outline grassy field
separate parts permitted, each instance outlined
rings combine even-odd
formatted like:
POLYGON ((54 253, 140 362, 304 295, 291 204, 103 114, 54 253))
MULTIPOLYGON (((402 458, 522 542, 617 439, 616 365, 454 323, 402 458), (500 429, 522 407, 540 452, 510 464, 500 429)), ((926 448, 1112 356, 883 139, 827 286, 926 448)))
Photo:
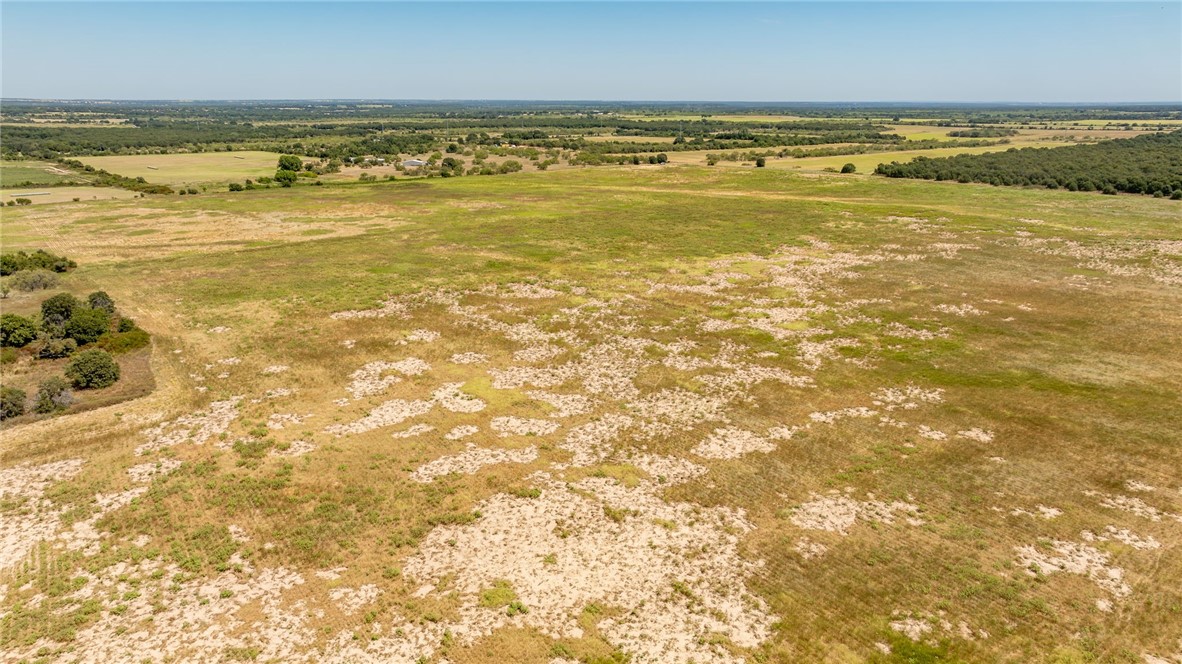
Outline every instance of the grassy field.
POLYGON ((1175 656, 1182 631, 1182 410, 1182 315, 1182 261, 1176 201, 751 168, 668 167, 586 169, 4 209, 4 248, 43 247, 79 261, 65 285, 79 295, 102 286, 152 336, 153 393, 133 401, 7 429, 0 441, 1 645, 8 659, 386 662, 1134 662, 1175 656))
POLYGON ((174 186, 187 185, 217 184, 274 175, 279 154, 261 151, 236 151, 232 152, 212 152, 185 154, 108 156, 98 157, 82 157, 78 159, 87 165, 131 178, 142 177, 150 183, 174 186))
POLYGON ((940 148, 921 150, 908 150, 872 153, 857 155, 841 155, 825 157, 806 157, 798 159, 780 159, 768 160, 767 165, 772 168, 785 168, 812 171, 833 168, 840 169, 845 163, 854 163, 858 170, 864 172, 872 172, 879 163, 888 163, 893 161, 906 162, 920 156, 935 158, 966 154, 980 154, 1024 147, 1061 147, 1069 143, 1050 141, 1034 141, 1024 142, 1014 141, 1014 143, 975 147, 940 148))
POLYGON ((55 184, 65 182, 77 182, 78 178, 51 163, 31 160, 22 161, 0 160, 0 187, 17 185, 29 182, 36 184, 55 184))
POLYGON ((135 198, 139 196, 137 192, 111 187, 69 186, 59 186, 39 188, 35 186, 6 189, 0 189, 0 202, 5 202, 18 198, 27 198, 35 205, 72 202, 76 199, 86 202, 102 200, 125 199, 135 198))

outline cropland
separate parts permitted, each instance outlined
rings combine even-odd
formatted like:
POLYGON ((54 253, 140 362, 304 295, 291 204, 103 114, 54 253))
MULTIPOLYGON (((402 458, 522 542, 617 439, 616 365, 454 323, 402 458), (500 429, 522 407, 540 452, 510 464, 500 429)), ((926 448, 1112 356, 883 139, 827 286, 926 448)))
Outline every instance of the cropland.
MULTIPOLYGON (((293 184, 232 191, 209 185, 185 196, 118 189, 135 198, 2 207, 3 251, 43 249, 77 262, 47 290, 13 291, 0 301, 4 312, 34 317, 50 294, 106 292, 151 343, 119 358, 125 376, 64 413, 0 422, 0 660, 15 662, 667 663, 712 662, 1182 662, 1182 263, 1181 201, 1150 196, 914 179, 832 168, 890 152, 771 158, 763 169, 744 159, 678 163, 669 141, 668 163, 578 163, 474 177, 356 165, 293 184)), ((202 158, 209 171, 183 183, 235 181, 216 174, 239 150, 118 156, 57 155, 64 160, 202 158)), ((3 383, 29 390, 66 360, 32 360, 25 354, 0 366, 3 383)), ((698 113, 630 109, 621 122, 690 122, 698 113)), ((91 132, 126 131, 120 114, 70 115, 91 132)), ((491 162, 527 157, 479 137, 447 155, 487 149, 491 162)), ((134 179, 138 172, 109 164, 97 177, 134 179)), ((431 153, 417 137, 400 158, 431 153)), ((31 110, 13 122, 59 117, 31 110)))

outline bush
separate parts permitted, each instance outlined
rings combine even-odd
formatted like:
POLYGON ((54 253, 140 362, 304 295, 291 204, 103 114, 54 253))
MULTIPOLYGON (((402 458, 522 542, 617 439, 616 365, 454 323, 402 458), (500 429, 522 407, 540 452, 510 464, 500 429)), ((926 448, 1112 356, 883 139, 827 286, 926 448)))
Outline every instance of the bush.
POLYGON ((32 200, 27 198, 19 197, 14 199, 14 202, 18 205, 32 205, 32 200))
POLYGON ((63 377, 56 376, 45 380, 40 384, 34 408, 37 413, 44 414, 53 413, 67 408, 76 401, 71 392, 67 382, 63 377))
POLYGON ((273 179, 284 187, 290 187, 296 181, 298 176, 295 171, 287 170, 278 170, 273 179))
POLYGON ((27 345, 37 338, 37 328, 33 320, 14 314, 3 314, 0 318, 0 346, 19 348, 27 345))
POLYGON ((75 340, 80 346, 97 341, 103 334, 107 333, 110 327, 110 315, 102 309, 78 308, 64 326, 64 335, 75 340))
POLYGON ((228 186, 228 190, 231 192, 239 192, 244 190, 246 188, 242 184, 236 183, 230 183, 228 186))
POLYGON ((277 166, 280 171, 297 171, 301 170, 303 166, 301 158, 295 155, 283 155, 279 158, 277 166))
POLYGON ((51 338, 44 343, 38 352, 38 357, 44 359, 55 359, 71 356, 77 349, 78 345, 76 341, 71 338, 63 339, 51 338))
POLYGON ((47 270, 41 269, 36 269, 17 272, 8 283, 14 288, 20 291, 30 292, 36 290, 43 290, 55 287, 59 280, 56 274, 47 270))
POLYGON ((0 276, 6 276, 22 270, 44 269, 56 272, 65 272, 77 266, 76 262, 64 257, 53 254, 42 249, 30 253, 23 251, 11 252, 0 255, 0 276))
POLYGON ((852 163, 846 163, 841 168, 840 172, 844 174, 855 173, 856 171, 856 165, 852 163))
POLYGON ((0 387, 0 420, 16 417, 25 414, 27 394, 22 390, 8 386, 0 387))
POLYGON ((9 364, 14 363, 19 360, 19 354, 14 348, 8 347, 0 347, 0 364, 9 364))
POLYGON ((138 328, 134 320, 126 317, 120 317, 117 326, 117 331, 121 333, 124 332, 129 332, 138 328))
POLYGON ((755 161, 755 166, 758 168, 762 168, 766 166, 766 159, 763 157, 758 157, 755 161))
POLYGON ((91 349, 82 352, 75 356, 66 367, 65 374, 70 379, 74 386, 82 389, 106 387, 116 382, 120 376, 120 368, 110 353, 99 349, 91 349))
POLYGON ((108 333, 99 338, 96 346, 115 354, 127 352, 147 346, 150 340, 150 335, 142 329, 135 328, 129 331, 116 333, 108 333))
POLYGON ((98 291, 90 294, 87 299, 88 304, 90 308, 102 310, 109 314, 115 314, 115 304, 113 300, 109 295, 102 291, 98 291))
POLYGON ((60 293, 47 299, 41 303, 42 320, 44 325, 51 327, 61 327, 73 316, 74 312, 82 306, 79 300, 69 293, 60 293))

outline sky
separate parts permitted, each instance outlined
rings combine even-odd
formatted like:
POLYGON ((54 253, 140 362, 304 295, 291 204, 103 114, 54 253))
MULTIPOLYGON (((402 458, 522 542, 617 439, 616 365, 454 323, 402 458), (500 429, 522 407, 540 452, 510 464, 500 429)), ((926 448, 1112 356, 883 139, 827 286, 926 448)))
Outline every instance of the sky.
POLYGON ((0 96, 11 98, 104 99, 488 99, 555 100, 1086 102, 1182 101, 1182 0, 1147 2, 853 2, 300 2, 4 2, 0 3, 0 96))

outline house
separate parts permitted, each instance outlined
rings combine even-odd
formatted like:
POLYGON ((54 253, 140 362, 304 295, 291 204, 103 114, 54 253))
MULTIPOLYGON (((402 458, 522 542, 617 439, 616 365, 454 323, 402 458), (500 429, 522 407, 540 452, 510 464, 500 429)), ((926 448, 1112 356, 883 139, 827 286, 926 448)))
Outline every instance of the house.
POLYGON ((426 166, 427 162, 422 160, 416 159, 409 159, 402 162, 402 165, 405 167, 412 168, 426 166))

